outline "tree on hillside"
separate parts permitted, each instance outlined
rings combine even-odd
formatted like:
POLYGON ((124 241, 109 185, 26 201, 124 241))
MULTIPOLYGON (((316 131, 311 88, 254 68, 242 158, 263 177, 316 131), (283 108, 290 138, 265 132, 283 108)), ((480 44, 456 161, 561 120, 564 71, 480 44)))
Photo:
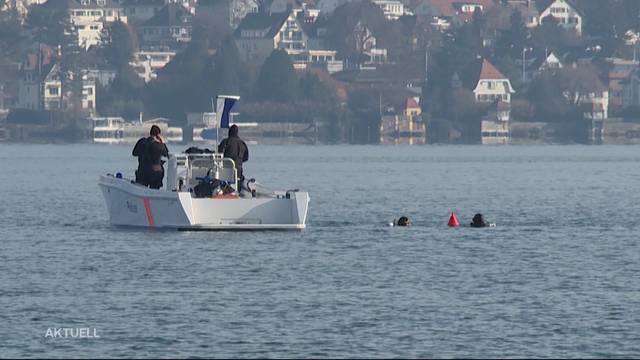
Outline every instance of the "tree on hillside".
POLYGON ((102 45, 98 52, 108 65, 116 71, 116 76, 108 88, 96 88, 97 96, 97 109, 100 114, 112 116, 121 116, 125 118, 137 118, 139 113, 144 111, 143 101, 144 81, 139 77, 130 64, 135 48, 135 39, 127 25, 119 21, 111 24, 103 30, 102 39, 102 45))
POLYGON ((510 28, 506 31, 502 32, 496 43, 495 51, 496 57, 501 58, 499 57, 509 56, 513 59, 518 58, 523 48, 527 46, 528 38, 526 26, 519 11, 513 11, 510 18, 510 28))
POLYGON ((166 117, 179 123, 185 121, 187 112, 198 112, 211 111, 211 98, 215 96, 213 72, 213 60, 204 42, 192 41, 184 51, 176 55, 158 74, 158 78, 147 84, 144 98, 145 108, 150 110, 153 114, 166 117))
POLYGON ((103 33, 101 39, 103 44, 101 50, 103 56, 114 69, 119 70, 129 66, 129 63, 133 56, 135 49, 133 36, 126 24, 120 21, 118 21, 111 24, 103 30, 103 33))
POLYGON ((535 49, 546 49, 559 53, 563 53, 569 49, 577 47, 584 43, 584 40, 577 36, 574 31, 565 29, 559 26, 558 20, 551 16, 547 16, 542 21, 541 25, 535 28, 532 32, 531 42, 535 49))
POLYGON ((307 73, 300 78, 298 87, 300 100, 316 102, 323 103, 329 102, 333 97, 330 89, 319 79, 317 75, 309 73, 307 73))
POLYGON ((258 100, 278 102, 292 102, 296 100, 297 84, 297 77, 294 71, 292 63, 287 53, 282 50, 274 50, 265 61, 260 71, 256 86, 256 92, 255 96, 258 100))
POLYGON ((69 21, 69 17, 65 9, 62 7, 49 6, 46 2, 45 4, 32 6, 26 19, 26 25, 32 32, 36 41, 53 46, 63 46, 71 41, 75 41, 72 35, 77 35, 74 28, 69 21))
POLYGON ((560 70, 548 70, 544 72, 534 80, 529 88, 527 95, 535 109, 535 113, 537 118, 553 122, 561 122, 575 120, 582 117, 580 109, 582 100, 581 97, 587 94, 604 90, 604 86, 598 77, 596 69, 588 66, 574 68, 564 68, 560 70))
POLYGON ((214 58, 213 80, 217 94, 239 94, 243 96, 248 95, 249 91, 248 84, 250 83, 249 68, 241 61, 239 53, 234 40, 231 36, 227 36, 223 41, 214 58))
MULTIPOLYGON (((9 53, 12 53, 19 49, 25 48, 25 44, 28 40, 27 35, 21 25, 18 14, 14 8, 0 12, 0 56, 5 56, 9 53)), ((0 8, 2 8, 1 3, 0 8)))
POLYGON ((336 49, 342 58, 357 61, 362 52, 361 46, 362 36, 354 38, 354 30, 358 24, 372 32, 374 36, 378 37, 385 33, 388 29, 387 22, 381 9, 376 5, 368 1, 358 0, 345 3, 337 8, 328 19, 326 24, 327 32, 327 37, 332 47, 336 49))

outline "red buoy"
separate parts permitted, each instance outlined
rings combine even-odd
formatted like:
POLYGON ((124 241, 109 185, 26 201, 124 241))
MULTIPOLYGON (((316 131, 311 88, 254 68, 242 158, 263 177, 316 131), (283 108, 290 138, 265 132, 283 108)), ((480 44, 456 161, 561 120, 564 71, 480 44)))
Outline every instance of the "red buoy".
POLYGON ((451 227, 458 227, 459 225, 459 223, 454 213, 455 212, 451 212, 451 214, 448 222, 448 226, 451 227))

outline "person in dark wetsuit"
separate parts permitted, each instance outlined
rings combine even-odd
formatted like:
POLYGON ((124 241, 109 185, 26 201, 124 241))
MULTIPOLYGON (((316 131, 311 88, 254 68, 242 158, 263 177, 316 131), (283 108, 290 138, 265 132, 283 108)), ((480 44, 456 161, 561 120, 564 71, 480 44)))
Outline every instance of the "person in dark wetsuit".
POLYGON ((411 224, 411 222, 409 218, 405 216, 401 216, 395 224, 397 226, 410 226, 411 224))
POLYGON ((148 137, 142 137, 136 143, 132 152, 132 156, 138 157, 138 166, 135 172, 135 182, 143 185, 148 186, 145 180, 146 180, 143 176, 142 164, 148 137))
POLYGON ((228 137, 220 143, 217 149, 219 153, 223 153, 224 157, 231 158, 235 163, 237 174, 239 180, 238 187, 241 188, 244 180, 243 169, 243 162, 249 161, 249 152, 246 144, 238 135, 238 128, 236 125, 232 125, 228 131, 228 137))
POLYGON ((138 172, 141 172, 141 183, 153 189, 160 189, 162 186, 162 182, 164 175, 163 163, 161 159, 163 156, 168 158, 168 149, 163 138, 162 139, 160 128, 154 124, 150 131, 150 136, 147 138, 138 172))
POLYGON ((483 216, 481 213, 477 213, 473 218, 471 223, 470 226, 473 227, 478 228, 487 227, 488 225, 485 221, 483 216))

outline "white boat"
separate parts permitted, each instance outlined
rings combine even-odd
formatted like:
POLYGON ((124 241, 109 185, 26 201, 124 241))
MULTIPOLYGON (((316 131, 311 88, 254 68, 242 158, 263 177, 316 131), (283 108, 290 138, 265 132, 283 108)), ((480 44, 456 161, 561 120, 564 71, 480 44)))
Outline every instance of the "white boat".
POLYGON ((158 125, 161 129, 162 133, 169 143, 174 143, 181 142, 183 138, 182 129, 178 127, 170 127, 168 119, 160 118, 144 121, 132 122, 128 122, 119 117, 96 117, 91 119, 93 120, 93 140, 95 143, 110 144, 134 144, 142 137, 147 137, 149 134, 149 128, 153 125, 158 125))
POLYGON ((216 153, 183 153, 169 155, 163 189, 151 189, 123 177, 119 174, 100 176, 99 184, 106 201, 111 224, 129 226, 199 230, 232 230, 305 229, 309 197, 308 193, 295 190, 270 190, 250 180, 240 191, 234 191, 225 195, 215 190, 212 196, 203 197, 196 187, 204 183, 211 184, 210 179, 217 179, 219 184, 226 185, 226 191, 238 189, 238 180, 234 161, 216 153))

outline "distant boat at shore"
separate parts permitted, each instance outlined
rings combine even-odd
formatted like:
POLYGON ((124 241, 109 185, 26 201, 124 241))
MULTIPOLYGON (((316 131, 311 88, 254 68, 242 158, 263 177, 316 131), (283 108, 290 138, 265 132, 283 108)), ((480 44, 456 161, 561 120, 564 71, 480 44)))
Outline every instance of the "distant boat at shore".
POLYGON ((182 142, 183 136, 181 127, 170 127, 168 119, 162 118, 158 118, 145 121, 129 122, 119 117, 97 117, 93 119, 93 142, 104 144, 132 144, 142 137, 149 137, 149 130, 152 125, 156 125, 160 127, 163 135, 169 143, 177 143, 182 142))

